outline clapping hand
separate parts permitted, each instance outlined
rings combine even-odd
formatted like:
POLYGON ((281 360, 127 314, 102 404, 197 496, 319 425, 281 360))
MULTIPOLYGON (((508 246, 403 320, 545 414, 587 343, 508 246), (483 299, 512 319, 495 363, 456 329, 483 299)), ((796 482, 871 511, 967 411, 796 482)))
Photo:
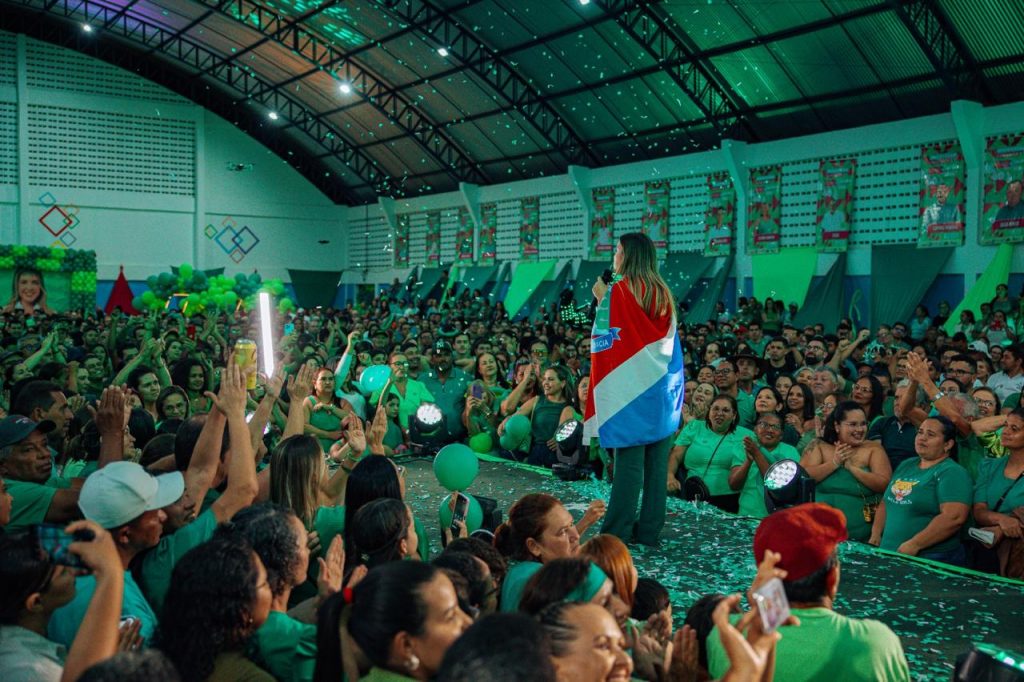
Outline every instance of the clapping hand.
POLYGON ((317 370, 311 363, 305 363, 299 369, 295 376, 290 376, 287 383, 289 396, 293 398, 301 398, 311 394, 315 376, 317 370))
POLYGON ((97 408, 94 412, 94 420, 101 437, 115 437, 120 438, 126 424, 125 413, 127 402, 125 391, 122 387, 110 386, 102 391, 97 408))
POLYGON ((221 378, 220 392, 216 394, 208 391, 204 393, 225 417, 244 415, 247 395, 246 388, 246 377, 232 355, 228 360, 228 364, 222 373, 221 378))
POLYGON ((339 535, 334 537, 325 556, 317 559, 319 566, 319 571, 317 580, 318 594, 321 600, 325 599, 340 590, 342 586, 343 575, 345 560, 345 554, 342 537, 339 535))

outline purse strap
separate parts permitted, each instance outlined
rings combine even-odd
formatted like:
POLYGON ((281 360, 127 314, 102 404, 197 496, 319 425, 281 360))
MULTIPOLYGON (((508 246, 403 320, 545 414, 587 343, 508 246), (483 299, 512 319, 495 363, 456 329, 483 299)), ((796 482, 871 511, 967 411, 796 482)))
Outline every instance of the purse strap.
POLYGON ((1024 478, 1024 471, 1022 471, 1014 481, 1003 493, 992 509, 993 512, 997 513, 1008 495, 1022 478, 1024 478))
POLYGON ((701 480, 706 480, 706 477, 712 463, 720 447, 726 438, 730 434, 726 434, 722 436, 719 442, 716 446, 707 465, 706 464, 705 470, 701 477, 701 480))

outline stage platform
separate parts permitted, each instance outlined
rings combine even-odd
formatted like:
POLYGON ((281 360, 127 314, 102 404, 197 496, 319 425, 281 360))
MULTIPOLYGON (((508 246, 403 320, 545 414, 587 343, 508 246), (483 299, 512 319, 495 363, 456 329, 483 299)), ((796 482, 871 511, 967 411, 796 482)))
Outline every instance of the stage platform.
MULTIPOLYGON (((914 680, 949 680, 956 655, 966 650, 972 641, 985 641, 1011 650, 1024 651, 1024 583, 988 579, 972 574, 942 570, 857 543, 845 543, 841 546, 842 576, 836 610, 848 616, 874 618, 886 623, 901 637, 914 680)), ((755 571, 751 542, 756 520, 725 516, 717 510, 670 497, 667 522, 660 549, 630 546, 640 575, 656 578, 670 590, 676 627, 680 627, 687 608, 701 595, 713 592, 746 592, 755 571)), ((548 492, 560 498, 578 519, 592 498, 608 499, 608 485, 594 481, 570 483, 503 464, 481 462, 480 474, 469 492, 497 499, 503 514, 517 498, 530 492, 548 492)), ((433 555, 440 551, 437 509, 446 492, 437 483, 429 461, 407 461, 407 499, 427 531, 433 555)), ((584 539, 597 532, 596 526, 584 539)))

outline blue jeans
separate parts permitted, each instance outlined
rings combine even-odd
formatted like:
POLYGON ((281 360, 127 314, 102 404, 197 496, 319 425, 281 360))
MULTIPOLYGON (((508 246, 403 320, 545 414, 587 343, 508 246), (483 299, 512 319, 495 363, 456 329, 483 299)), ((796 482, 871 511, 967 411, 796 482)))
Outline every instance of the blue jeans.
POLYGON ((948 564, 961 567, 966 567, 966 552, 963 544, 959 544, 953 549, 941 552, 920 553, 919 557, 948 564))

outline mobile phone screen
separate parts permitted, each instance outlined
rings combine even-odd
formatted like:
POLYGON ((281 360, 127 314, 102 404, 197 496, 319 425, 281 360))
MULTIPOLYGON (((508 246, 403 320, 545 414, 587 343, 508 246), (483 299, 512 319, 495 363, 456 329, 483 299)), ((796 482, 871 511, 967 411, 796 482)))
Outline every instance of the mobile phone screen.
POLYGON ((755 591, 752 596, 757 605, 763 628, 766 633, 772 633, 789 618, 790 614, 789 604, 782 581, 778 578, 773 578, 755 591))
POLYGON ((483 387, 475 383, 471 388, 471 394, 473 398, 480 399, 483 397, 483 387))
POLYGON ((464 522, 468 508, 469 500, 467 496, 457 492, 457 497, 452 518, 451 529, 453 533, 458 532, 457 522, 464 522))
POLYGON ((73 535, 66 534, 62 526, 47 524, 36 525, 36 538, 40 550, 45 553, 53 563, 81 569, 85 567, 80 558, 68 550, 69 545, 77 539, 73 535))

